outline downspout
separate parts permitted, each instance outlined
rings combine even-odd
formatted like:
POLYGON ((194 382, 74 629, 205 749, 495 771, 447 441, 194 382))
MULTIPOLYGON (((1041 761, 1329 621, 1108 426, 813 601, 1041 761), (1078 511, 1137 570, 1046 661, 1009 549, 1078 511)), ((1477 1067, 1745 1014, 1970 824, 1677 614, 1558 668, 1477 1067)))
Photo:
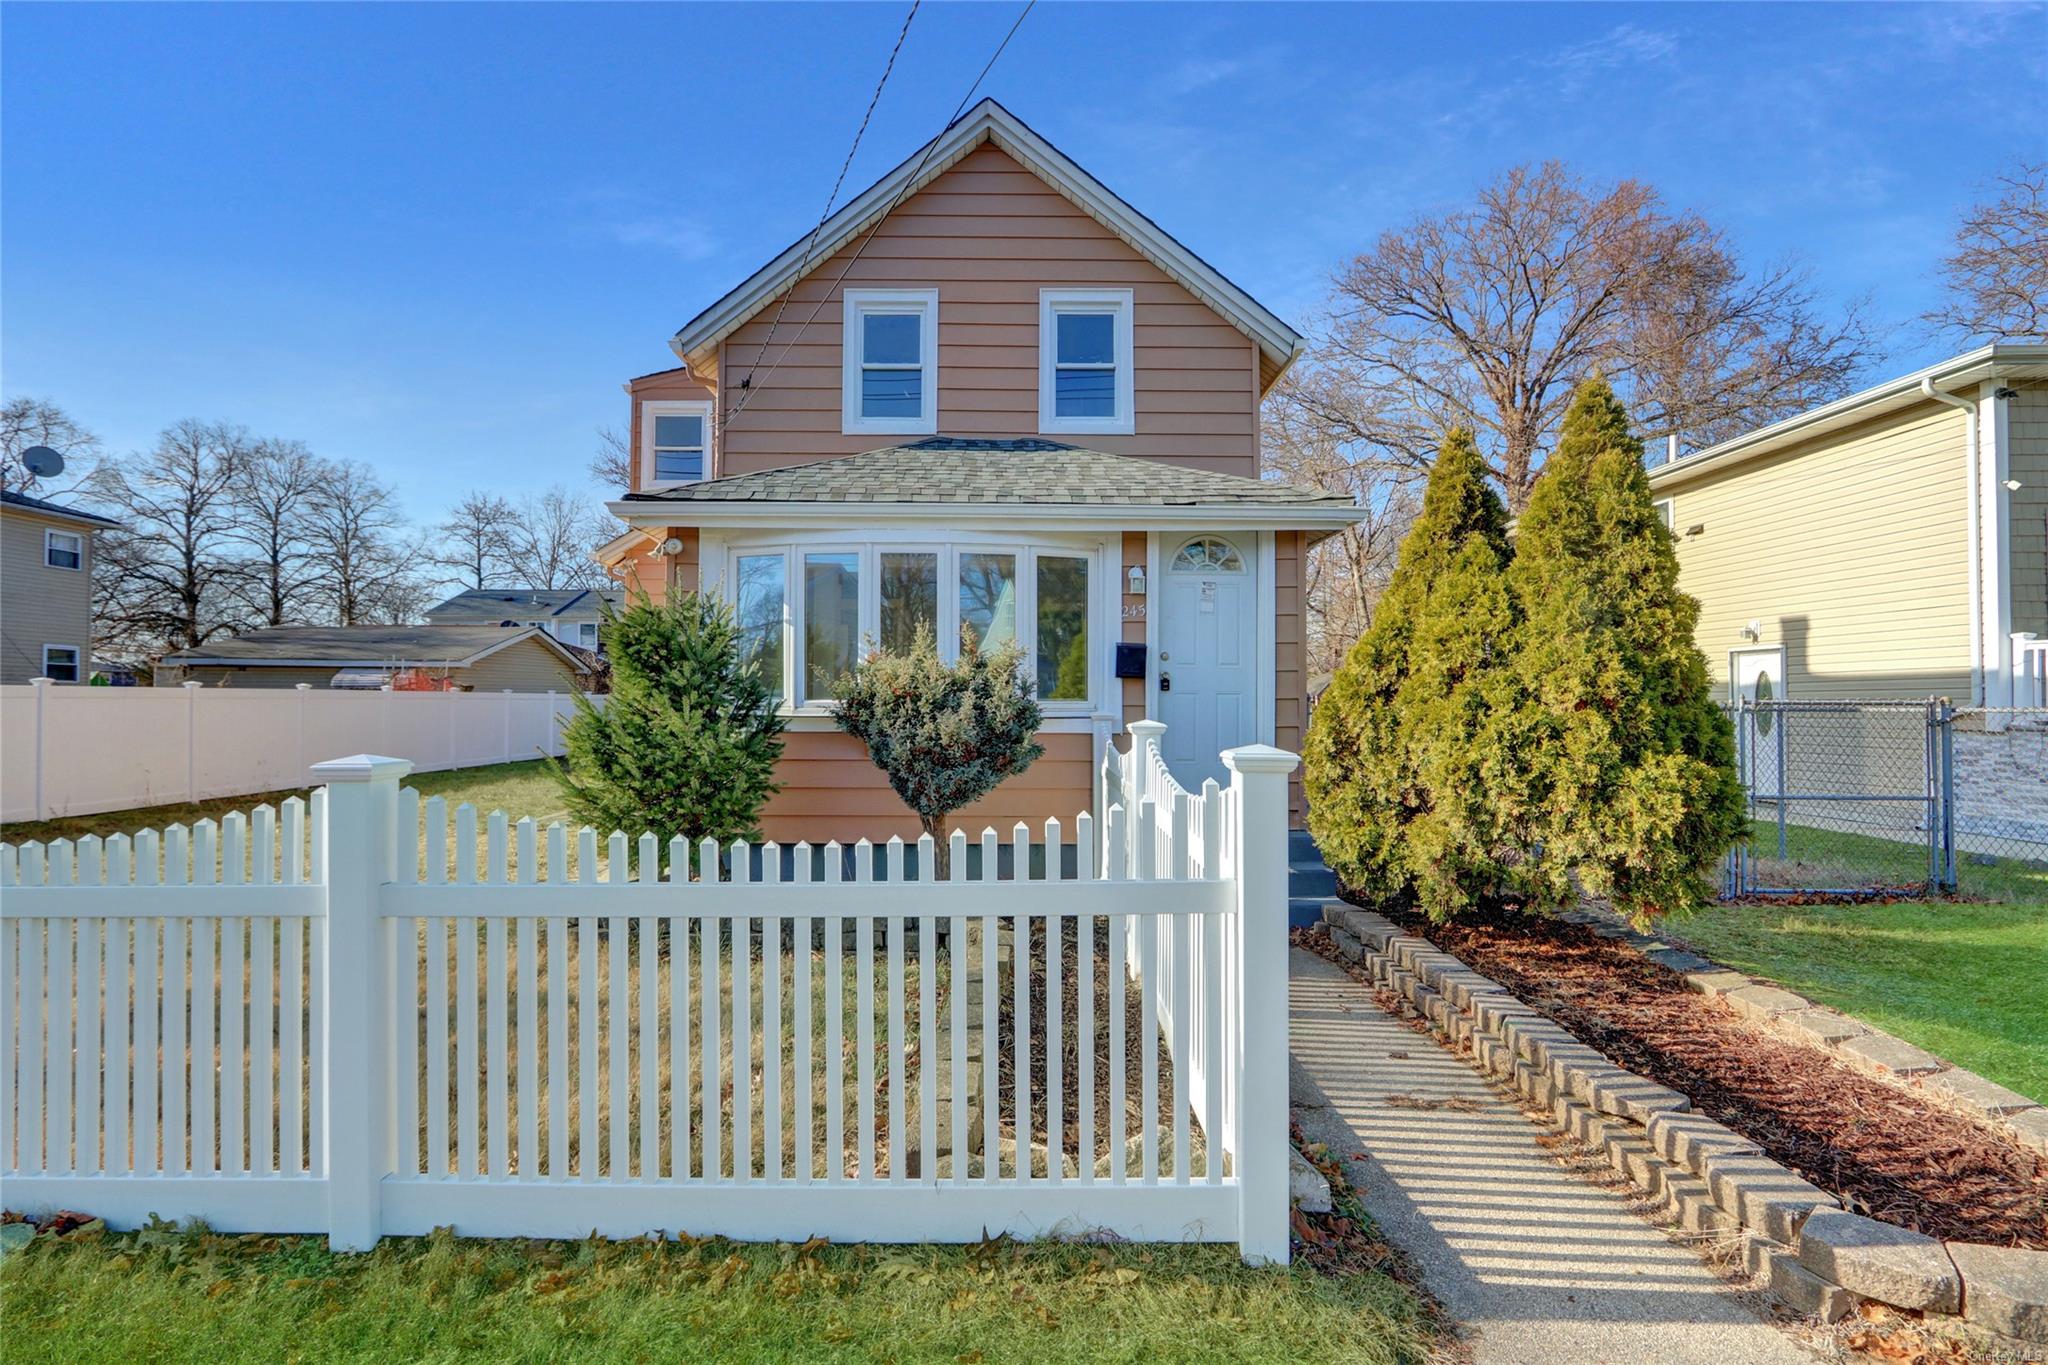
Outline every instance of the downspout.
POLYGON ((1981 534, 1977 462, 1979 437, 1978 404, 1937 388, 1932 377, 1921 379, 1920 391, 1926 397, 1964 411, 1966 415, 1966 481, 1968 540, 1969 648, 1971 664, 1972 705, 1986 705, 1982 641, 1981 534))

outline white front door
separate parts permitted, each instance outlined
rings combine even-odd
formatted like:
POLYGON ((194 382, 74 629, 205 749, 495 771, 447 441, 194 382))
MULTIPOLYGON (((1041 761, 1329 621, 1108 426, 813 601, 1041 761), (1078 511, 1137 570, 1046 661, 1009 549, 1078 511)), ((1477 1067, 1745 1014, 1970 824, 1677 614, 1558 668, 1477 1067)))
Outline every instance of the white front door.
POLYGON ((1257 599, 1254 580, 1256 558, 1250 536, 1230 537, 1210 534, 1173 542, 1162 554, 1161 614, 1157 632, 1157 718, 1167 725, 1161 749, 1177 780, 1192 792, 1208 777, 1226 786, 1230 777, 1219 758, 1220 751, 1258 741, 1256 714, 1257 599))
MULTIPOLYGON (((1737 711, 1737 756, 1745 784, 1757 799, 1775 800, 1784 787, 1785 759, 1784 713, 1768 711, 1737 711)), ((1784 653, 1781 647, 1773 646, 1730 651, 1730 700, 1736 704, 1785 700, 1784 653)))

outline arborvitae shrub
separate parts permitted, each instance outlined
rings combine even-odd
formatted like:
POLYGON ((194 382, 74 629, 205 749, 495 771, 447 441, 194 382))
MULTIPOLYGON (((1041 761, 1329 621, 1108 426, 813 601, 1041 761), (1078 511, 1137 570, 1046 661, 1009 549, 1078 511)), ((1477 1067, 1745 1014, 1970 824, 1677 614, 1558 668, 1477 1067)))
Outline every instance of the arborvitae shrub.
POLYGON ((565 733, 566 759, 553 767, 572 817, 601 830, 651 831, 661 838, 759 839, 758 813, 777 788, 772 776, 783 749, 775 690, 750 659, 730 608, 714 597, 688 592, 656 606, 642 593, 622 614, 605 607, 601 633, 611 667, 611 692, 601 708, 580 694, 565 733))
POLYGON ((1695 908, 1705 901, 1710 870, 1743 828, 1743 800, 1734 765, 1732 731, 1715 699, 1694 633, 1699 603, 1677 587, 1678 565, 1672 538, 1653 505, 1639 442, 1631 436, 1626 412, 1604 381, 1583 384, 1520 522, 1508 582, 1521 615, 1511 685, 1496 694, 1488 783, 1507 831, 1536 855, 1521 873, 1524 888, 1537 906, 1564 906, 1582 889, 1636 918, 1695 908))

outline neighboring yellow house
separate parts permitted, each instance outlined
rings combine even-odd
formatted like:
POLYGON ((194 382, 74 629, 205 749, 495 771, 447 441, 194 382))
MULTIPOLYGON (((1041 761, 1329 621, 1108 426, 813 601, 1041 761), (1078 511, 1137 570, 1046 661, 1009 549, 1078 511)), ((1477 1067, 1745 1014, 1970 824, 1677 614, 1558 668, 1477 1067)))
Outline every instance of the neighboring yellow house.
POLYGON ((82 683, 90 677, 92 641, 92 560, 96 533, 119 527, 109 519, 10 490, 0 490, 0 684, 21 684, 43 676, 59 683, 82 683))
POLYGON ((585 686, 585 660, 537 627, 425 626, 284 627, 257 630, 165 656, 155 670, 157 686, 175 686, 191 680, 208 686, 253 688, 330 687, 374 689, 404 673, 423 683, 447 682, 464 691, 571 692, 585 686))
POLYGON ((2048 638, 2048 345, 2002 344, 1973 351, 1655 468, 1649 481, 1677 537, 1682 587, 1702 602, 1697 640, 1728 697, 1768 695, 1798 699, 1952 699, 1957 706, 2045 705, 2048 638))

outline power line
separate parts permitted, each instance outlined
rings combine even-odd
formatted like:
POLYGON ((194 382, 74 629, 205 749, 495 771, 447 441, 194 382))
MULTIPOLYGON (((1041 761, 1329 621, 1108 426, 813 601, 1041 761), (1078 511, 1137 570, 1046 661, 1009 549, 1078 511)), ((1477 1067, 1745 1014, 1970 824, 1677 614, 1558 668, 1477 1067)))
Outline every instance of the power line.
MULTIPOLYGON (((1027 0, 1020 13, 963 96, 939 134, 928 143, 916 166, 878 216, 828 290, 821 297, 810 313, 762 376, 764 382, 770 378, 807 328, 816 321, 826 302, 840 287, 888 216, 917 183, 925 166, 948 130, 955 126, 1001 55, 1036 4, 1036 0, 1027 0)), ((754 370, 750 368, 735 406, 727 414, 727 422, 740 415, 753 394, 754 370)), ((774 329, 771 325, 769 338, 764 340, 755 361, 766 354, 774 329)), ((783 295, 785 303, 801 278, 800 272, 783 295)))
MULTIPOLYGON (((921 5, 921 0, 913 0, 896 40, 818 220, 807 240, 798 268, 796 280, 803 277, 822 228, 829 219, 841 188, 895 65, 913 20, 921 5)), ((793 282, 791 288, 784 291, 757 360, 772 342, 794 288, 793 282)), ((741 387, 743 392, 751 388, 753 373, 751 367, 741 387)))

